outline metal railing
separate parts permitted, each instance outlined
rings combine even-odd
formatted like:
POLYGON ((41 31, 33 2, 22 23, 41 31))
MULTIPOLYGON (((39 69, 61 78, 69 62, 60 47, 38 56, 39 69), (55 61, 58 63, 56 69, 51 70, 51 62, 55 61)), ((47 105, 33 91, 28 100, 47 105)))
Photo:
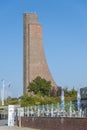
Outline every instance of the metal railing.
POLYGON ((74 117, 79 118, 77 117, 82 118, 86 117, 85 116, 85 115, 84 111, 80 110, 82 109, 76 110, 75 109, 73 106, 69 106, 68 108, 68 105, 66 105, 67 107, 64 107, 64 109, 61 109, 61 105, 57 104, 48 104, 46 105, 40 105, 36 106, 24 107, 17 108, 16 113, 15 111, 15 116, 18 117, 25 117, 23 116, 30 117, 74 117))

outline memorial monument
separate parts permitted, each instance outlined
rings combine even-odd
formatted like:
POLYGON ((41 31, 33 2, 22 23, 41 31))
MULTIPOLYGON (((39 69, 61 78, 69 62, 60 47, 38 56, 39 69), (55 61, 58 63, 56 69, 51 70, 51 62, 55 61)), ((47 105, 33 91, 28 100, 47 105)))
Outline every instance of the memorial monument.
POLYGON ((23 68, 24 70, 23 74, 24 78, 23 76, 24 84, 24 93, 27 93, 27 88, 29 84, 33 80, 38 76, 40 76, 40 77, 45 79, 49 81, 51 81, 53 87, 52 90, 53 88, 56 92, 57 87, 58 88, 52 77, 47 64, 44 52, 43 45, 42 27, 42 25, 40 24, 38 24, 38 15, 36 14, 29 13, 25 13, 23 17, 24 19, 24 48, 23 46, 24 50, 24 64, 23 68))

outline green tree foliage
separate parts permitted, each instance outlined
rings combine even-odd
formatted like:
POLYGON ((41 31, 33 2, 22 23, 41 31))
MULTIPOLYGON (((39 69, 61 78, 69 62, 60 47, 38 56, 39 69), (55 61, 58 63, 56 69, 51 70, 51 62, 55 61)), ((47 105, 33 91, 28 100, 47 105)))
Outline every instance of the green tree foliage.
POLYGON ((71 101, 75 101, 77 98, 77 92, 74 87, 70 90, 67 89, 69 88, 64 88, 65 101, 67 102, 71 101))
POLYGON ((37 77, 29 84, 28 88, 28 92, 33 92, 35 94, 41 94, 43 96, 49 96, 50 90, 52 86, 51 87, 51 82, 44 79, 38 76, 39 77, 37 77))
POLYGON ((55 104, 60 102, 60 98, 58 96, 57 98, 45 96, 46 97, 43 97, 39 95, 30 96, 26 94, 22 96, 21 99, 20 104, 22 107, 27 106, 41 105, 45 104, 43 105, 50 104, 55 104))
MULTIPOLYGON (((51 86, 50 82, 45 80, 45 79, 40 78, 42 77, 37 77, 36 79, 31 82, 28 88, 28 90, 31 94, 32 92, 35 94, 31 95, 32 94, 28 95, 23 95, 21 98, 21 106, 28 106, 39 105, 54 104, 61 103, 61 98, 60 96, 56 97, 50 97, 49 94, 51 86)), ((74 88, 74 87, 70 90, 67 89, 69 88, 64 88, 64 92, 65 102, 67 105, 66 104, 66 109, 70 108, 69 107, 69 104, 71 100, 72 102, 76 100, 77 96, 77 92, 74 88)))
MULTIPOLYGON (((31 82, 28 88, 29 93, 30 91, 30 95, 28 94, 26 94, 22 96, 19 98, 14 98, 8 97, 6 101, 5 100, 5 105, 14 104, 20 104, 22 107, 27 106, 41 105, 45 104, 43 105, 50 104, 55 104, 59 103, 60 105, 61 101, 61 96, 55 97, 50 97, 49 94, 50 90, 52 86, 51 87, 51 82, 41 78, 42 77, 37 77, 36 79, 31 82), (31 93, 33 92, 34 94, 32 95, 31 93)), ((65 104, 65 108, 67 111, 70 107, 68 106, 70 106, 70 102, 72 102, 76 100, 77 98, 77 91, 73 88, 70 90, 67 89, 69 88, 64 88, 64 92, 65 102, 66 106, 65 104)), ((73 106, 72 104, 72 108, 73 110, 73 106)))
POLYGON ((36 104, 35 103, 34 99, 26 94, 22 96, 21 99, 20 103, 22 103, 19 105, 24 106, 28 106, 36 104))
POLYGON ((5 101, 5 105, 14 105, 19 104, 18 100, 19 99, 15 98, 8 97, 5 101))
POLYGON ((71 110, 76 110, 75 109, 75 108, 74 104, 71 103, 70 105, 70 102, 69 102, 65 104, 65 110, 68 111, 70 110, 70 106, 71 108, 71 110))

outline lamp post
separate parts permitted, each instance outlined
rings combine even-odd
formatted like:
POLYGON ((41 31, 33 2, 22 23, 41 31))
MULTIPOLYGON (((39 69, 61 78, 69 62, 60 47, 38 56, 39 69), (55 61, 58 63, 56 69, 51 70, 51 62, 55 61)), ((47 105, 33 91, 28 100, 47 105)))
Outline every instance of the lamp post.
MULTIPOLYGON (((7 89, 7 91, 7 103, 8 101, 9 94, 7 89)), ((10 88, 11 84, 10 83, 6 86, 9 88, 10 88)))
POLYGON ((5 85, 4 82, 4 78, 2 81, 2 105, 4 105, 4 89, 5 85))
MULTIPOLYGON (((2 106, 4 106, 5 93, 5 84, 4 79, 0 80, 2 81, 2 106)), ((7 86, 10 87, 10 84, 7 86)))

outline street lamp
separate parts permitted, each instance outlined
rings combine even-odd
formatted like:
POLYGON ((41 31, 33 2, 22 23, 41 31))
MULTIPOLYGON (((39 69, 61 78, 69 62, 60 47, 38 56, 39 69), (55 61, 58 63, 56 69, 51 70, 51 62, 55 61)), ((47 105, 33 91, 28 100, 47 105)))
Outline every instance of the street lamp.
POLYGON ((5 84, 4 83, 4 79, 0 81, 2 81, 2 105, 4 105, 4 90, 5 84))
MULTIPOLYGON (((10 83, 6 86, 9 88, 10 88, 11 84, 10 83)), ((8 93, 8 89, 7 92, 7 103, 8 101, 8 97, 9 97, 8 93)))
MULTIPOLYGON (((5 84, 4 79, 0 80, 2 81, 2 106, 4 106, 5 93, 5 84)), ((10 87, 10 84, 7 86, 10 87)))

